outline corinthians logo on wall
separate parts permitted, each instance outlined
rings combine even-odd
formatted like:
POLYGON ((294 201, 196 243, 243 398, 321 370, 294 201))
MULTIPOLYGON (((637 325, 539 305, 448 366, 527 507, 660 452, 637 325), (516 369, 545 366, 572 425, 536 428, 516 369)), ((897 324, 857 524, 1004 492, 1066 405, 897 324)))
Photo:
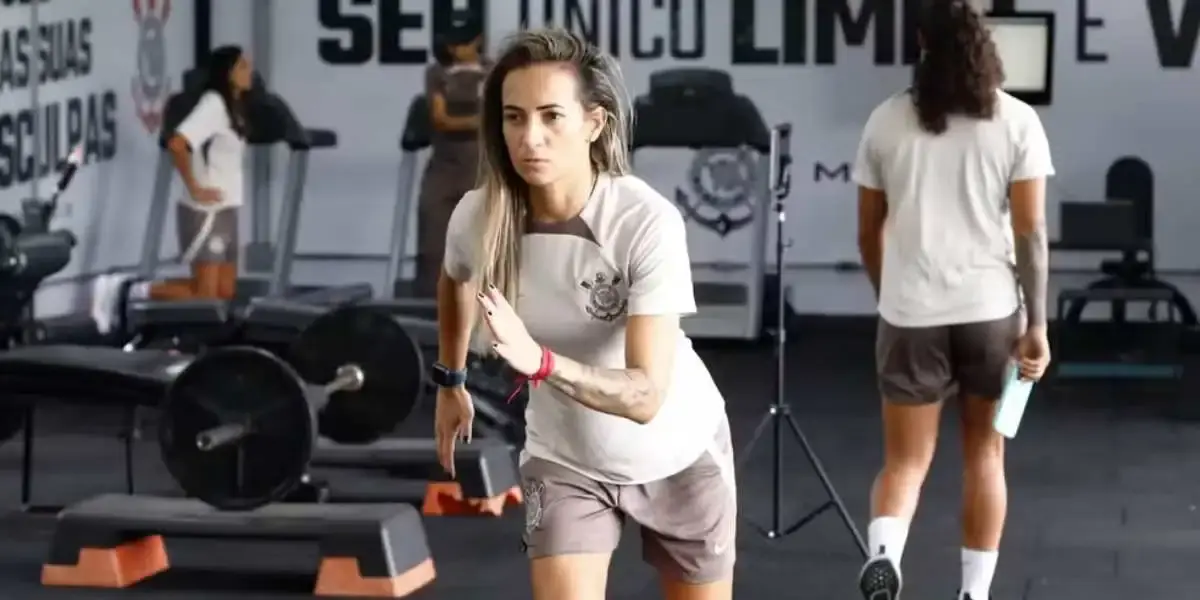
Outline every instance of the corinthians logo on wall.
POLYGON ((167 62, 165 37, 165 26, 170 14, 171 0, 132 0, 133 11, 138 28, 138 39, 136 55, 137 64, 136 75, 132 81, 132 97, 137 115, 149 133, 156 133, 161 125, 163 109, 171 87, 167 71, 167 62))
POLYGON ((692 190, 691 194, 680 188, 676 189, 676 203, 682 210, 686 218, 723 237, 749 224, 754 219, 755 201, 755 183, 758 179, 758 160, 753 151, 745 148, 733 149, 713 149, 699 149, 695 154, 690 168, 688 177, 692 190))

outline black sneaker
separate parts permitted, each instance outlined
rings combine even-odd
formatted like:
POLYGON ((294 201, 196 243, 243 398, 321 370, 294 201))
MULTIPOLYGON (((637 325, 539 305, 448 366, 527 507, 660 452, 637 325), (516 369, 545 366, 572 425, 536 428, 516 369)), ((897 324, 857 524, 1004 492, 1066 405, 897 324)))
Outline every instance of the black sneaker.
POLYGON ((868 561, 860 571, 859 582, 860 591, 864 600, 899 600, 902 585, 901 574, 891 559, 884 556, 878 556, 868 561))
MULTIPOLYGON (((968 594, 961 599, 964 600, 975 600, 968 594)), ((956 593, 955 598, 958 599, 961 592, 961 591, 957 592, 956 593)), ((994 600, 990 598, 986 600, 994 600)))

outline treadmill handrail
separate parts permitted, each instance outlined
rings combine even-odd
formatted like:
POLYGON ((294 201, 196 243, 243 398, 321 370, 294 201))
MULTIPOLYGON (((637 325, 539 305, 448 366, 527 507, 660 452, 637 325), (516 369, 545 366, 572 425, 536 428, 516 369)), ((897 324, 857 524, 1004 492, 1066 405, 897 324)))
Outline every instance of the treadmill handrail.
POLYGON ((430 146, 432 142, 432 125, 430 121, 429 106, 427 99, 423 94, 418 94, 411 101, 407 111, 402 133, 399 142, 401 152, 417 152, 430 146))
POLYGON ((334 307, 359 302, 371 298, 374 292, 373 287, 367 283, 358 283, 350 285, 323 287, 308 291, 289 295, 285 298, 289 301, 324 307, 334 307))
POLYGON ((266 310, 287 311, 316 318, 326 313, 328 309, 324 307, 291 299, 276 297, 267 296, 251 299, 244 311, 243 320, 253 320, 253 315, 256 310, 266 310))

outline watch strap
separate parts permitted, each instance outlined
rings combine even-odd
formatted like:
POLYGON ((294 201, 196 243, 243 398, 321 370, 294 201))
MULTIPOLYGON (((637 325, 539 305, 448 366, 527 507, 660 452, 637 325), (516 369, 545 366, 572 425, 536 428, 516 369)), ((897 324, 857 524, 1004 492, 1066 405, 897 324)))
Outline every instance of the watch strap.
POLYGON ((433 367, 432 377, 434 384, 440 387, 456 387, 464 385, 467 379, 467 369, 457 370, 451 369, 440 363, 436 363, 433 367))

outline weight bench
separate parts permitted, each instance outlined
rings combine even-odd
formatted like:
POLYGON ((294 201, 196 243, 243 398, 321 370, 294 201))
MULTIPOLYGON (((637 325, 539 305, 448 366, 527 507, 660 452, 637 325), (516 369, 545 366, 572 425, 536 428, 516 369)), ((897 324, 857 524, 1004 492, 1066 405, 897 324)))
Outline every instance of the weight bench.
POLYGON ((129 302, 125 312, 125 323, 132 340, 129 347, 133 348, 145 341, 167 339, 177 341, 182 338, 202 343, 220 339, 228 335, 231 319, 230 307, 227 301, 218 299, 191 299, 187 300, 149 300, 129 302))
POLYGON ((317 596, 406 597, 435 579, 434 567, 420 515, 411 507, 400 505, 317 505, 277 504, 246 512, 220 511, 195 500, 113 495, 103 495, 67 508, 59 515, 48 558, 42 568, 41 581, 44 586, 127 588, 170 568, 165 538, 235 539, 248 541, 293 540, 317 542, 321 556, 314 592, 317 596))
MULTIPOLYGON (((428 482, 422 504, 422 512, 428 516, 502 514, 505 507, 522 501, 516 463, 513 448, 500 440, 481 438, 466 444, 458 444, 455 453, 456 480, 448 482, 437 460, 436 443, 433 439, 408 439, 388 438, 365 445, 339 445, 323 440, 318 445, 310 464, 315 467, 383 470, 396 477, 428 482)), ((335 498, 336 502, 350 500, 335 498)))
POLYGON ((191 357, 167 351, 151 350, 127 351, 107 347, 49 346, 19 347, 0 354, 0 386, 8 403, 14 400, 19 404, 0 405, 0 420, 22 420, 24 426, 2 429, 14 432, 23 431, 21 499, 24 507, 31 512, 57 512, 60 506, 32 505, 35 416, 37 402, 48 400, 80 405, 112 404, 120 406, 124 412, 125 428, 123 432, 125 483, 127 493, 134 493, 133 443, 137 408, 143 406, 157 406, 174 377, 192 361, 191 357))

